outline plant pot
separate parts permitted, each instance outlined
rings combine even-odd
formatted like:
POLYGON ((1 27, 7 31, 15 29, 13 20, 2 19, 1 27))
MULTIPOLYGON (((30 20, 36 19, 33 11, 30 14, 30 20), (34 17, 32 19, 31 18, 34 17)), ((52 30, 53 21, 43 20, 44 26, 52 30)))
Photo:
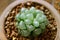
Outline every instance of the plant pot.
POLYGON ((51 12, 55 19, 57 24, 57 34, 55 40, 60 40, 60 31, 59 33, 60 29, 59 25, 60 27, 60 22, 59 18, 60 18, 59 14, 53 6, 52 6, 48 3, 44 1, 40 0, 18 0, 14 2, 9 5, 4 11, 0 18, 0 39, 3 40, 7 40, 6 36, 5 35, 4 26, 4 22, 7 16, 14 7, 21 3, 24 3, 28 1, 36 2, 44 6, 49 9, 50 13, 51 12))

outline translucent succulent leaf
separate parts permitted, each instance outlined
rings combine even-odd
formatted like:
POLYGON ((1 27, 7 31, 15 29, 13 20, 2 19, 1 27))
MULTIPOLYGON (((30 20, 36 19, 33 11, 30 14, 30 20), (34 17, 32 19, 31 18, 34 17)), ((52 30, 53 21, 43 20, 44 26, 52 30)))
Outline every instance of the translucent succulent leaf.
POLYGON ((41 23, 40 26, 41 29, 45 29, 46 27, 44 26, 47 26, 43 23, 41 23))
POLYGON ((49 24, 48 20, 45 15, 42 15, 43 21, 46 25, 49 24))
POLYGON ((46 25, 50 24, 49 23, 49 21, 47 20, 43 23, 46 25))
POLYGON ((41 16, 41 18, 38 14, 36 17, 36 20, 40 23, 44 22, 46 18, 41 16))
POLYGON ((25 19, 26 17, 26 16, 23 12, 20 16, 21 19, 25 19))
POLYGON ((41 34, 41 30, 42 29, 38 28, 34 30, 33 33, 34 34, 37 36, 37 35, 41 34))
POLYGON ((33 23, 33 24, 35 27, 39 27, 39 22, 34 20, 33 23))
POLYGON ((43 11, 39 10, 36 10, 37 15, 38 13, 43 14, 43 11))
POLYGON ((35 15, 36 11, 37 10, 33 7, 31 7, 29 11, 31 13, 35 15))
POLYGON ((23 21, 20 21, 19 26, 20 29, 26 29, 25 25, 23 21))
POLYGON ((27 25, 27 30, 31 32, 32 31, 36 28, 35 27, 31 25, 27 25))
POLYGON ((18 31, 19 35, 21 32, 21 30, 19 28, 18 31))
POLYGON ((24 22, 26 23, 24 24, 31 24, 33 22, 31 20, 27 19, 26 18, 24 22))
POLYGON ((40 10, 36 10, 36 13, 39 13, 43 15, 44 12, 40 10))
POLYGON ((40 14, 44 14, 44 12, 40 10, 40 14))
POLYGON ((27 8, 25 11, 25 14, 28 14, 29 12, 29 10, 27 8))
POLYGON ((15 25, 18 26, 19 24, 20 23, 16 22, 15 25))
POLYGON ((37 19, 41 17, 43 15, 39 13, 36 15, 36 17, 37 19))
POLYGON ((32 33, 33 37, 37 37, 38 35, 34 33, 32 33))
POLYGON ((34 11, 35 9, 36 8, 32 7, 31 6, 30 11, 34 11))
POLYGON ((40 13, 40 10, 36 10, 36 13, 40 13))
POLYGON ((26 17, 28 19, 33 20, 33 14, 27 14, 26 17))
POLYGON ((21 30, 21 35, 26 37, 30 35, 30 32, 26 30, 21 30))
POLYGON ((21 13, 24 13, 26 9, 27 8, 22 8, 21 11, 21 13))
POLYGON ((46 17, 47 16, 43 15, 41 17, 46 19, 46 17))
POLYGON ((17 21, 15 24, 16 28, 19 28, 19 23, 17 21))
POLYGON ((16 20, 19 21, 20 21, 20 16, 19 18, 20 14, 17 14, 15 17, 16 20))

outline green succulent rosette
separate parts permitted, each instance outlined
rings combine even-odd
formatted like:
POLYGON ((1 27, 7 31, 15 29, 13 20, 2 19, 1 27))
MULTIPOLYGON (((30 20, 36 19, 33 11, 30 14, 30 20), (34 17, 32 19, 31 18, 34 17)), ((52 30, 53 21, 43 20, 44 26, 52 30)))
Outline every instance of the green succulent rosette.
POLYGON ((48 21, 48 20, 44 14, 44 12, 40 10, 36 9, 33 7, 29 8, 31 9, 23 8, 22 8, 18 14, 17 14, 15 18, 16 20, 16 28, 18 28, 18 33, 25 37, 28 37, 32 35, 33 37, 34 35, 34 37, 39 35, 45 31, 46 27, 46 24, 47 26, 49 22, 48 21))

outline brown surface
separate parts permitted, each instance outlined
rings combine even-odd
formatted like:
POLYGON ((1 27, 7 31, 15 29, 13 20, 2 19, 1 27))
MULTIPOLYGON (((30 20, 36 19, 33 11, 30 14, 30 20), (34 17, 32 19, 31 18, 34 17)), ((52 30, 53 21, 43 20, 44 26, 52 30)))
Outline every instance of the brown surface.
POLYGON ((51 4, 52 4, 52 0, 44 0, 46 1, 51 4))
POLYGON ((13 1, 15 0, 0 0, 0 15, 1 15, 4 9, 13 1))
POLYGON ((54 6, 58 11, 60 14, 60 0, 44 0, 50 3, 53 3, 54 6))
POLYGON ((55 0, 54 5, 54 6, 59 12, 60 14, 60 0, 55 0))

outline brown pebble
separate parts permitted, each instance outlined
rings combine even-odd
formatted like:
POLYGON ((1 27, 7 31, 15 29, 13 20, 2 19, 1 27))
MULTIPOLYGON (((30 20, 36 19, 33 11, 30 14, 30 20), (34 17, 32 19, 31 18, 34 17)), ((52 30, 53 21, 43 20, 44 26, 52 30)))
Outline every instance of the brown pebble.
POLYGON ((23 40, 23 37, 20 37, 19 40, 23 40))
POLYGON ((25 40, 27 39, 23 37, 23 40, 25 40))
POLYGON ((30 6, 32 4, 28 2, 27 1, 27 5, 30 6))
POLYGON ((49 18, 52 18, 52 15, 49 15, 49 18))
POLYGON ((13 37, 12 40, 16 40, 16 37, 13 37))
POLYGON ((54 27, 55 26, 57 25, 55 20, 53 23, 54 27))
POLYGON ((55 27, 51 24, 50 24, 46 27, 49 28, 55 27))
POLYGON ((7 20, 5 24, 9 24, 9 20, 8 22, 7 20))
POLYGON ((39 40, 37 37, 33 40, 39 40))
POLYGON ((44 39, 42 38, 42 40, 46 40, 44 39))
POLYGON ((53 24, 53 20, 52 20, 48 22, 51 24, 53 24))
POLYGON ((10 17, 8 17, 7 20, 8 22, 10 19, 10 17))
POLYGON ((48 15, 50 13, 49 10, 46 14, 48 15))
POLYGON ((11 29, 14 30, 16 28, 13 26, 11 26, 11 29))
POLYGON ((15 36, 18 36, 18 33, 15 33, 15 36))
POLYGON ((5 26, 5 29, 9 28, 7 27, 9 26, 5 26))
POLYGON ((44 10, 44 6, 41 6, 40 9, 43 10, 44 10))
POLYGON ((27 38, 26 40, 31 40, 27 38))
POLYGON ((56 28, 54 27, 52 27, 52 30, 56 30, 56 28))
POLYGON ((48 9, 45 9, 45 12, 48 12, 48 9))
POLYGON ((11 14, 15 13, 14 9, 11 13, 13 13, 11 14))
POLYGON ((8 35, 9 33, 10 35, 10 31, 9 28, 6 29, 8 35))
POLYGON ((14 25, 13 21, 12 23, 11 21, 10 25, 14 25))
POLYGON ((13 30, 10 37, 15 36, 15 32, 13 30))
POLYGON ((14 17, 12 16, 7 18, 8 21, 12 18, 14 17))
POLYGON ((36 6, 36 9, 40 9, 40 6, 36 6))
POLYGON ((12 18, 13 18, 13 16, 9 17, 12 18))
POLYGON ((11 37, 7 34, 7 36, 6 34, 7 38, 11 37))

